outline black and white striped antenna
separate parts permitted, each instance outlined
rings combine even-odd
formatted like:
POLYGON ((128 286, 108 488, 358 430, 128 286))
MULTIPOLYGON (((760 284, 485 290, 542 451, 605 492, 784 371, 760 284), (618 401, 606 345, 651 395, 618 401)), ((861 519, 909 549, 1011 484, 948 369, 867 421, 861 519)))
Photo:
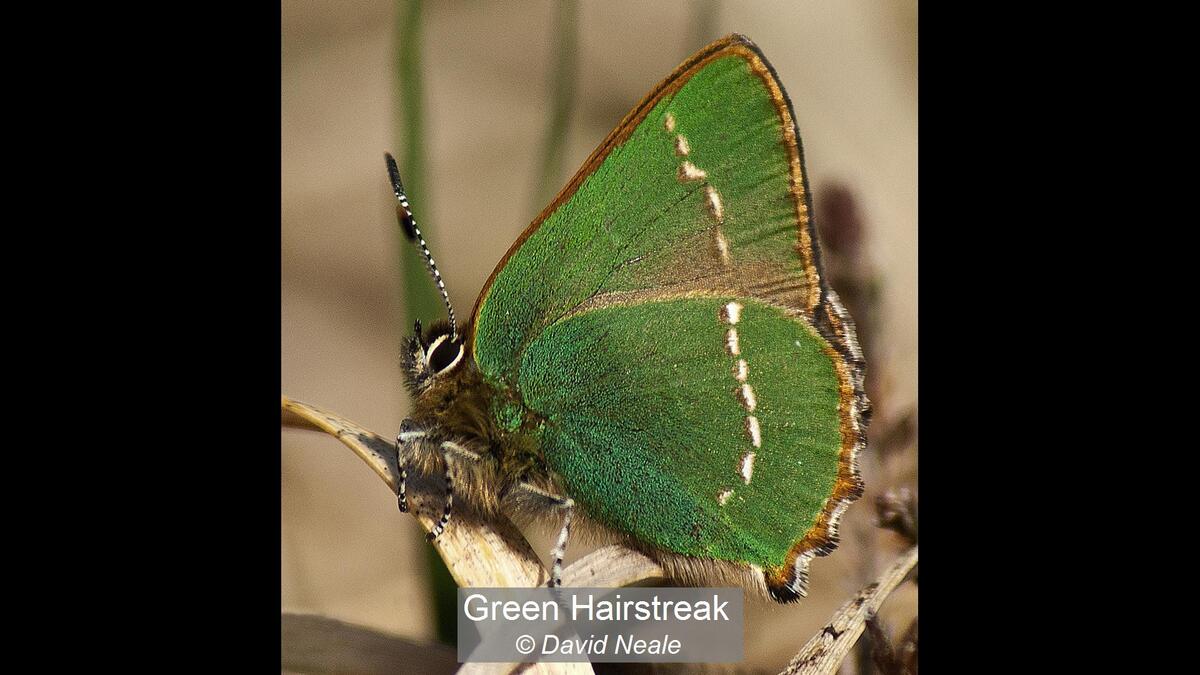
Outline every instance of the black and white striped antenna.
POLYGON ((385 153, 388 172, 392 186, 399 203, 397 213, 400 224, 409 239, 418 243, 439 290, 448 312, 451 329, 451 341, 457 340, 457 329, 455 314, 439 271, 414 218, 403 187, 396 162, 390 153, 385 153))

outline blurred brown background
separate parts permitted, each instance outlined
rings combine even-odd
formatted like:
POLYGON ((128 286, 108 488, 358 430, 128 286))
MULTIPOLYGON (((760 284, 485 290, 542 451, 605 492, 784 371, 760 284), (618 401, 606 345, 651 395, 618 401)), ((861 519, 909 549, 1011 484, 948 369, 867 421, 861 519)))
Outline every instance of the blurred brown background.
MULTIPOLYGON (((849 192, 865 229, 865 267, 878 283, 873 350, 867 354, 884 420, 916 404, 916 1, 641 2, 592 0, 580 3, 575 98, 557 190, 632 105, 691 52, 727 32, 743 32, 759 45, 776 69, 794 104, 819 217, 822 195, 839 185, 849 192)), ((388 437, 408 412, 397 360, 403 331, 396 223, 382 158, 385 149, 401 155, 395 109, 396 2, 305 1, 282 2, 281 106, 282 164, 281 391, 294 398, 335 411, 388 437)), ((422 61, 426 101, 424 193, 413 203, 459 313, 466 314, 495 263, 543 204, 537 202, 542 145, 548 121, 555 3, 544 1, 426 3, 422 61)), ((398 513, 393 495, 356 457, 329 436, 288 430, 282 432, 282 609, 316 613, 421 640, 435 637, 426 576, 425 542, 414 520, 398 513)), ((795 606, 752 605, 748 618, 746 665, 778 670, 837 607, 899 550, 896 538, 873 528, 873 496, 879 488, 915 480, 915 451, 885 462, 868 450, 864 463, 869 495, 851 508, 841 550, 813 564, 811 597, 795 606)), ((899 631, 916 612, 916 589, 909 584, 886 604, 883 616, 899 631)))

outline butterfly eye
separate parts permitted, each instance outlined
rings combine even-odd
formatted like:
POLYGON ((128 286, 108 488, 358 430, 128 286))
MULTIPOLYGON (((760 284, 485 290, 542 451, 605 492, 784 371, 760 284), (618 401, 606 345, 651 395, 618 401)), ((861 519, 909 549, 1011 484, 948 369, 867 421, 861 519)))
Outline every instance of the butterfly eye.
POLYGON ((451 339, 449 335, 443 335, 434 341, 427 353, 427 359, 429 371, 434 374, 439 374, 452 368, 461 360, 463 353, 463 344, 451 339))

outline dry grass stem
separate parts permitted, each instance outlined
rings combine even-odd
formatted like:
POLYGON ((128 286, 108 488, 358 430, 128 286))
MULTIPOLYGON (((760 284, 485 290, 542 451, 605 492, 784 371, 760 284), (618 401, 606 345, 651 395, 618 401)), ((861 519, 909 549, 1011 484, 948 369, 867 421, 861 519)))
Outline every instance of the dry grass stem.
POLYGON ((917 564, 918 547, 914 546, 899 558, 873 582, 862 588, 854 598, 843 605, 823 629, 811 638, 787 666, 781 675, 828 675, 835 673, 865 628, 866 620, 877 612, 883 602, 917 564))

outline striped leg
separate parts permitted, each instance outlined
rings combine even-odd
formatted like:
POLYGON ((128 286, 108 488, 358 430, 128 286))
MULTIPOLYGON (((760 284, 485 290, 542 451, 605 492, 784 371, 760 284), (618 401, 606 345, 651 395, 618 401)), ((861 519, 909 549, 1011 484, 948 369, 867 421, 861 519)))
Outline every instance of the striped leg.
POLYGON ((404 464, 400 462, 399 467, 399 481, 397 501, 400 512, 404 513, 408 513, 408 507, 406 489, 407 471, 404 464))
POLYGON ((427 536, 427 540, 431 542, 443 533, 451 518, 454 498, 453 485, 453 476, 451 459, 447 456, 445 459, 445 501, 443 513, 439 521, 427 536))
POLYGON ((453 462, 452 457, 462 457, 472 461, 481 461, 482 457, 477 453, 451 441, 444 441, 440 446, 443 456, 445 467, 446 500, 443 513, 439 522, 427 536, 428 541, 432 541, 444 531, 449 522, 452 515, 453 501, 453 474, 452 470, 453 462))
POLYGON ((559 506, 565 510, 562 528, 560 532, 554 548, 551 553, 554 560, 551 572, 551 578, 548 584, 551 587, 559 587, 562 583, 562 575, 563 559, 569 536, 574 507, 574 501, 567 497, 564 502, 559 506))
POLYGON ((407 419, 402 422, 396 441, 397 459, 397 464, 399 472, 399 482, 397 488, 397 501, 400 512, 408 512, 406 489, 407 471, 404 456, 404 450, 410 443, 415 442, 425 437, 426 432, 417 429, 411 419, 407 419))
POLYGON ((563 559, 569 538, 575 504, 572 498, 558 496, 526 483, 521 483, 520 487, 528 492, 546 500, 554 507, 565 511, 563 524, 551 553, 554 562, 551 569, 551 576, 547 585, 552 588, 562 586, 562 577, 563 559))

